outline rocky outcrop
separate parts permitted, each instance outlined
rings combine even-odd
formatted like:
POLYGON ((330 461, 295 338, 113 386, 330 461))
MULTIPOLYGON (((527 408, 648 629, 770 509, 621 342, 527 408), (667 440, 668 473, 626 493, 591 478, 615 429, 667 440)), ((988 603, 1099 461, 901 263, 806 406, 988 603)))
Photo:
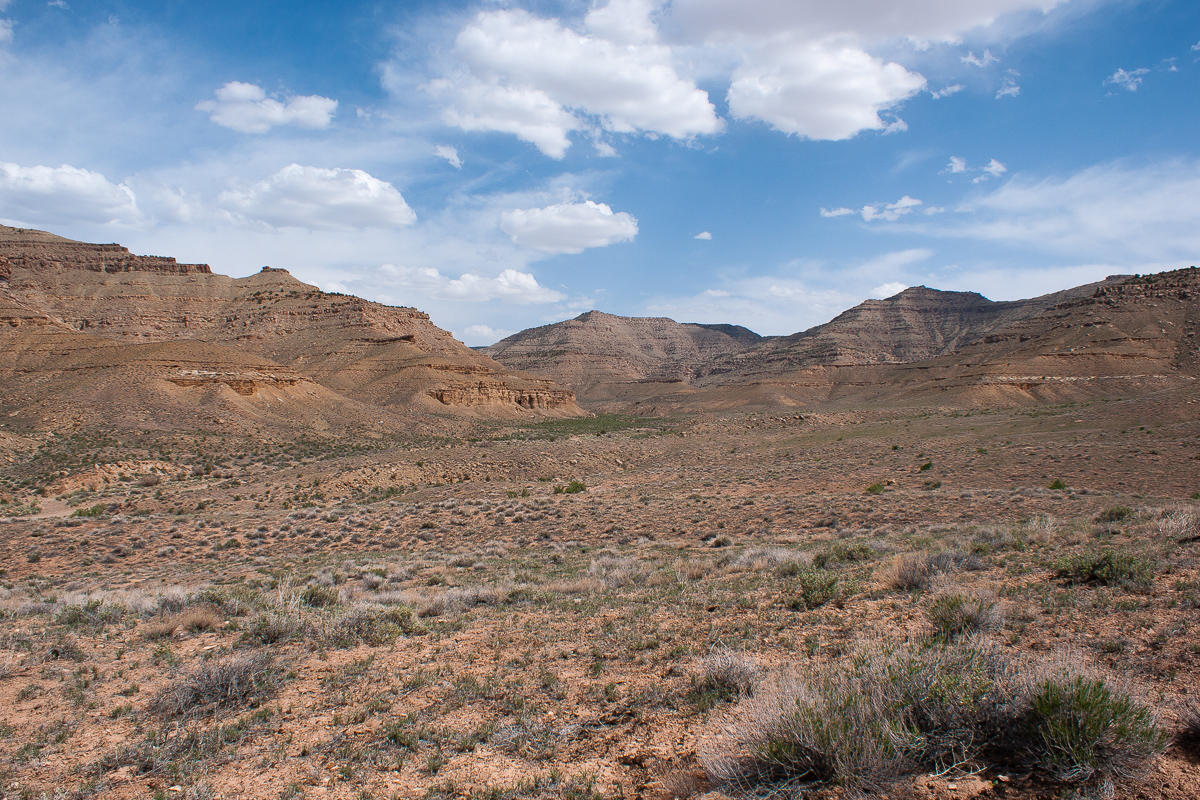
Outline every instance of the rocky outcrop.
POLYGON ((559 389, 514 389, 501 384, 480 382, 474 384, 452 387, 437 388, 429 391, 428 395, 444 405, 471 407, 493 405, 515 405, 525 409, 551 411, 571 410, 575 407, 576 399, 573 392, 559 389))
MULTIPOLYGON (((28 309, 35 309, 62 329, 130 346, 215 343, 259 358, 267 367, 249 375, 242 366, 222 362, 216 349, 217 362, 189 364, 196 374, 168 376, 168 382, 185 389, 224 386, 242 396, 253 396, 263 388, 279 389, 295 377, 361 402, 402 413, 418 408, 430 411, 429 398, 436 394, 448 409, 471 407, 472 415, 551 412, 556 416, 582 413, 570 393, 543 381, 533 381, 464 346, 417 309, 386 306, 356 297, 326 292, 298 280, 283 269, 265 267, 254 275, 237 279, 213 273, 206 265, 177 264, 174 259, 133 255, 120 245, 93 245, 71 241, 44 232, 0 227, 0 255, 11 262, 8 291, 28 309)), ((7 315, 8 325, 27 324, 35 318, 16 311, 7 315)))

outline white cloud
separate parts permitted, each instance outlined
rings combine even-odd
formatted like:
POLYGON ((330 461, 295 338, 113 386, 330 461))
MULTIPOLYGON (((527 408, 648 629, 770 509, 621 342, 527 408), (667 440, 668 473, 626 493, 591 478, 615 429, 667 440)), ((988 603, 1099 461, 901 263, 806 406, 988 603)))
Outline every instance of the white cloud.
POLYGON ((270 177, 242 191, 234 190, 225 191, 218 198, 219 204, 230 211, 275 227, 299 227, 313 229, 340 230, 401 227, 413 224, 417 217, 395 187, 359 169, 329 169, 291 164, 270 177))
POLYGON ((1138 168, 1115 164, 1095 166, 1066 178, 1050 178, 1038 181, 1017 177, 990 193, 967 204, 937 226, 919 225, 917 229, 934 234, 1006 242, 1069 255, 1073 259, 1097 258, 1134 267, 1141 263, 1195 262, 1196 253, 1200 252, 1200 207, 1194 200, 1200 196, 1200 161, 1178 161, 1138 168))
POLYGON ((713 237, 710 231, 703 231, 692 238, 699 240, 711 241, 713 237))
POLYGON ((514 334, 516 331, 495 328, 482 324, 475 324, 465 328, 459 337, 462 341, 470 346, 481 346, 493 344, 514 334))
POLYGON ((1016 80, 1019 75, 1015 70, 1009 70, 1003 81, 1001 88, 997 92, 996 99, 1000 99, 1004 97, 1017 97, 1020 93, 1021 89, 1016 80))
POLYGON ((946 170, 953 174, 965 172, 967 168, 966 160, 963 158, 955 156, 951 156, 946 170))
POLYGON ((935 99, 941 99, 957 93, 967 88, 961 84, 955 84, 945 87, 944 89, 930 92, 931 96, 935 99))
POLYGON ((731 112, 737 117, 761 119, 780 131, 819 140, 844 140, 864 130, 884 130, 899 121, 885 122, 879 115, 926 87, 925 78, 893 62, 886 63, 856 46, 836 41, 806 42, 777 38, 753 51, 734 72, 727 98, 731 112))
POLYGON ((880 219, 887 221, 894 221, 910 213, 918 206, 922 205, 922 201, 910 197, 906 195, 897 201, 882 206, 872 205, 865 205, 860 212, 864 220, 869 222, 873 220, 880 219))
POLYGON ((1200 42, 1197 43, 1190 48, 1191 51, 1200 51, 1200 42))
POLYGON ((993 158, 989 162, 986 166, 982 168, 984 172, 995 178, 1008 171, 1005 165, 993 158))
POLYGON ((982 57, 975 56, 972 50, 969 54, 961 58, 962 63, 979 67, 985 67, 993 63, 998 63, 999 59, 985 49, 984 53, 982 57))
POLYGON ((872 288, 868 297, 879 299, 886 299, 898 294, 908 288, 908 285, 900 282, 891 282, 872 288))
POLYGON ((215 91, 216 100, 203 101, 196 104, 195 109, 210 114, 210 119, 216 124, 244 133, 267 133, 273 126, 290 125, 311 129, 324 129, 328 127, 337 108, 339 101, 317 95, 287 97, 286 103, 267 97, 265 91, 257 85, 235 81, 231 81, 215 91))
POLYGON ((1136 92, 1143 81, 1143 76, 1149 73, 1149 69, 1145 68, 1141 68, 1129 71, 1119 68, 1115 73, 1104 81, 1104 85, 1114 85, 1132 92, 1136 92))
POLYGON ((453 146, 443 145, 436 145, 434 152, 435 155, 446 160, 449 164, 457 169, 461 169, 463 163, 456 150, 453 146))
POLYGON ((518 304, 531 304, 557 302, 567 299, 564 294, 539 285, 533 274, 507 268, 494 278, 471 273, 464 273, 457 278, 450 278, 435 268, 398 266, 387 264, 380 268, 380 280, 391 285, 420 292, 437 299, 475 302, 502 300, 518 304))
POLYGON ((608 205, 588 200, 582 203, 561 203, 542 208, 517 209, 501 214, 500 228, 518 245, 547 253, 581 253, 584 249, 633 240, 638 232, 637 219, 625 212, 614 213, 608 205))
POLYGON ((77 222, 108 224, 136 224, 144 218, 137 206, 134 192, 124 184, 112 184, 100 173, 67 165, 54 168, 44 166, 24 167, 12 163, 0 162, 0 217, 13 222, 50 225, 77 222))
POLYGON ((0 44, 13 41, 13 24, 12 20, 6 19, 0 19, 0 44))
POLYGON ((680 139, 719 132, 723 126, 705 92, 676 74, 670 48, 657 42, 657 32, 649 17, 651 5, 643 0, 621 0, 591 11, 584 22, 588 33, 576 32, 554 19, 542 19, 520 9, 481 12, 459 33, 453 53, 464 68, 463 73, 430 82, 428 89, 450 102, 443 119, 466 130, 489 130, 510 133, 531 143, 551 157, 561 158, 570 145, 569 132, 597 127, 610 132, 662 134, 680 139))
POLYGON ((820 210, 820 217, 832 218, 859 213, 855 209, 840 207, 833 209, 827 209, 823 207, 820 210))
POLYGON ((56 7, 62 9, 69 9, 68 3, 64 0, 50 0, 47 2, 47 6, 52 7, 56 7))

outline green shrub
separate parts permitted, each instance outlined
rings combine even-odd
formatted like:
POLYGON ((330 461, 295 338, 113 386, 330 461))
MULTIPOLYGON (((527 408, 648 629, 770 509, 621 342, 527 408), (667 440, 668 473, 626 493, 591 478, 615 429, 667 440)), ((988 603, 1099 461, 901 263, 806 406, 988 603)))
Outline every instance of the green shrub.
POLYGON ((1003 615, 1002 610, 995 596, 980 595, 948 594, 935 598, 926 609, 926 614, 933 625, 936 637, 946 640, 954 639, 965 634, 996 631, 1003 626, 1003 615))
POLYGON ((301 594, 300 601, 302 605, 313 608, 326 608, 335 606, 340 603, 339 591, 334 588, 312 584, 305 587, 301 594))
POLYGON ((285 614, 272 611, 265 611, 252 617, 246 625, 242 634, 242 640, 249 643, 266 645, 289 641, 303 636, 307 628, 303 623, 285 614))
POLYGON ((803 568, 794 576, 795 592, 786 604, 794 610, 810 610, 821 606, 836 598, 839 594, 839 580, 837 575, 825 571, 803 568))
POLYGON ((1052 490, 1064 490, 1068 488, 1066 483, 1060 479, 1056 479, 1049 484, 1048 488, 1052 490))
POLYGON ((885 485, 882 483, 874 483, 866 488, 866 493, 874 495, 882 494, 885 489, 885 485))
POLYGON ((1092 582, 1129 588, 1146 589, 1153 583, 1157 565, 1149 558, 1108 548, 1099 551, 1075 554, 1058 561, 1055 566, 1055 576, 1079 583, 1092 582))
POLYGON ((1032 758, 1054 779, 1067 782, 1087 782, 1098 774, 1121 776, 1134 774, 1153 756, 1165 748, 1169 737, 1156 723, 1152 711, 1126 696, 1116 694, 1102 679, 1078 676, 1050 679, 1038 685, 1031 699, 1030 710, 1024 721, 1023 730, 1032 758))
POLYGON ((391 644, 401 635, 409 636, 424 633, 427 629, 417 621, 414 610, 406 606, 355 608, 331 622, 324 634, 324 639, 330 646, 347 648, 362 645, 378 646, 391 644))
POLYGON ((577 480, 573 480, 565 485, 555 485, 553 488, 553 494, 572 494, 586 491, 586 485, 582 482, 577 480))

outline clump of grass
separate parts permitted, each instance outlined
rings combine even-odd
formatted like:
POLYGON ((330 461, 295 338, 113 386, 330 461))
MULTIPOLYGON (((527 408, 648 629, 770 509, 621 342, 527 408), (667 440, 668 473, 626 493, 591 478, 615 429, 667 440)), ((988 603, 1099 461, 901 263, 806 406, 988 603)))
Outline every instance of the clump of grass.
POLYGON ((586 486, 584 482, 577 480, 571 480, 569 483, 564 485, 560 484, 553 487, 554 494, 572 494, 586 491, 586 486))
POLYGON ((199 710, 213 710, 239 707, 274 689, 277 683, 277 676, 270 653, 258 652, 237 655, 212 663, 203 665, 195 672, 171 683, 159 690, 149 704, 149 710, 165 717, 177 717, 199 710))
POLYGON ((245 624, 242 635, 242 640, 247 643, 268 645, 289 641, 302 636, 309 629, 302 621, 289 614, 278 611, 268 610, 255 615, 245 624))
POLYGON ((334 588, 311 583, 303 589, 300 596, 300 604, 312 608, 326 608, 335 606, 340 603, 339 591, 334 588))
POLYGON ((1039 769, 1050 780, 1103 787, 1113 779, 1130 776, 1144 769, 1168 742, 1152 711, 1119 686, 1068 663, 1047 667, 1019 660, 983 639, 965 637, 956 641, 909 643, 880 640, 869 642, 839 660, 810 660, 759 684, 753 696, 739 702, 699 744, 699 761, 716 786, 755 796, 793 794, 808 784, 838 784, 857 792, 883 788, 909 773, 967 768, 1039 769))
POLYGON ((1133 513, 1129 507, 1123 506, 1116 506, 1106 509, 1097 516, 1096 521, 1100 523, 1110 523, 1123 521, 1133 513))
POLYGON ((791 576, 794 583, 794 588, 789 599, 785 600, 786 605, 794 610, 811 610, 822 606, 840 596, 839 577, 835 574, 827 571, 801 567, 791 576))
POLYGON ((323 633, 323 639, 332 646, 348 648, 364 644, 372 646, 389 645, 402 635, 409 636, 424 633, 426 629, 417 619, 413 609, 407 606, 359 606, 333 620, 323 633))
POLYGON ((1163 750, 1169 740, 1166 734, 1157 724, 1152 711, 1124 694, 1115 692, 1103 679, 1081 675, 1052 677, 1039 683, 1034 690, 1023 723, 1025 741, 1039 767, 1055 780, 1072 783, 1089 781, 1096 777, 1125 776, 1136 773, 1152 757, 1163 750))
POLYGON ((1110 548, 1100 550, 1074 554, 1058 561, 1055 565, 1056 577, 1065 578, 1074 583, 1096 583, 1132 589, 1146 589, 1152 584, 1156 571, 1156 564, 1151 558, 1110 548))
POLYGON ((967 634, 993 632, 1003 627, 1004 619, 1002 607, 994 594, 977 593, 975 594, 947 594, 935 598, 926 609, 926 613, 934 628, 935 637, 946 640, 951 640, 967 634))
POLYGON ((723 702, 728 702, 753 695, 754 688, 763 675, 763 670, 754 659, 744 654, 726 650, 720 650, 700 659, 693 671, 688 697, 702 713, 723 702))
POLYGON ((983 569, 985 563, 977 556, 956 551, 942 551, 935 553, 914 553, 904 554, 895 561, 887 582, 893 588, 905 590, 927 590, 936 576, 983 569))
POLYGON ((864 542, 849 544, 839 542, 832 545, 827 549, 815 554, 812 562, 814 566, 819 568, 832 567, 838 564, 868 560, 876 556, 876 550, 864 542))

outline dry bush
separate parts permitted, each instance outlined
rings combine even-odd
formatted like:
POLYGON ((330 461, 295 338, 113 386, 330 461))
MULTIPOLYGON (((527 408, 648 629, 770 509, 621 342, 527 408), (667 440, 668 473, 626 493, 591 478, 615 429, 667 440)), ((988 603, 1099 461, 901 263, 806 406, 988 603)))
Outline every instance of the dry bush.
POLYGON ((981 638, 965 638, 952 642, 910 644, 880 640, 867 643, 840 660, 813 661, 764 681, 702 740, 697 752, 707 773, 721 787, 756 795, 790 792, 808 784, 835 783, 859 790, 883 787, 903 775, 925 770, 943 771, 992 763, 1008 769, 1037 768, 1053 780, 1099 786, 1142 770, 1165 747, 1166 739, 1151 710, 1133 699, 1127 687, 1083 670, 1078 658, 1042 665, 1021 661, 981 638))
POLYGON ((942 551, 935 553, 910 553, 899 556, 893 563, 886 577, 886 582, 892 589, 927 591, 936 577, 940 575, 950 575, 965 571, 973 571, 985 568, 984 562, 977 556, 956 551, 942 551))
POLYGON ((617 588, 637 582, 646 575, 647 567, 635 558, 622 558, 610 556, 602 556, 591 561, 587 573, 588 575, 602 579, 609 588, 617 588))
POLYGON ((752 696, 756 686, 765 674, 757 660, 745 654, 723 649, 712 653, 698 660, 692 669, 691 688, 688 693, 690 698, 703 712, 719 703, 752 696))
POLYGON ((295 615, 273 610, 266 610, 255 615, 245 624, 242 636, 243 641, 255 644, 271 645, 303 637, 309 630, 309 626, 300 620, 295 615))
POLYGON ((694 558, 676 562, 674 566, 674 572, 677 580, 681 583, 689 583, 701 580, 714 572, 716 567, 712 559, 698 559, 694 558))
POLYGON ((997 597, 993 592, 981 591, 967 594, 952 593, 938 596, 926 608, 927 617, 934 626, 935 636, 945 639, 954 639, 967 634, 990 633, 1001 629, 1004 624, 1003 610, 997 597))
POLYGON ((205 664, 193 673, 166 685, 155 694, 148 707, 154 713, 167 717, 177 717, 197 711, 206 711, 239 707, 274 689, 278 679, 271 655, 263 651, 232 656, 217 662, 205 664))
POLYGON ((378 646, 391 644, 400 636, 418 635, 425 632, 424 626, 417 622, 412 607, 401 606, 359 605, 326 623, 320 633, 320 639, 331 646, 347 648, 362 645, 378 646))
POLYGON ((811 555, 780 547, 759 547, 747 549, 726 567, 728 572, 741 571, 760 572, 778 568, 792 564, 811 564, 811 555))
POLYGON ((1193 756, 1193 758, 1200 757, 1200 705, 1195 701, 1190 701, 1178 709, 1178 723, 1173 740, 1174 745, 1193 756))
POLYGON ((1157 521, 1157 527, 1160 534, 1164 539, 1180 542, 1193 540, 1200 536, 1200 518, 1192 509, 1179 509, 1167 514, 1157 521))

